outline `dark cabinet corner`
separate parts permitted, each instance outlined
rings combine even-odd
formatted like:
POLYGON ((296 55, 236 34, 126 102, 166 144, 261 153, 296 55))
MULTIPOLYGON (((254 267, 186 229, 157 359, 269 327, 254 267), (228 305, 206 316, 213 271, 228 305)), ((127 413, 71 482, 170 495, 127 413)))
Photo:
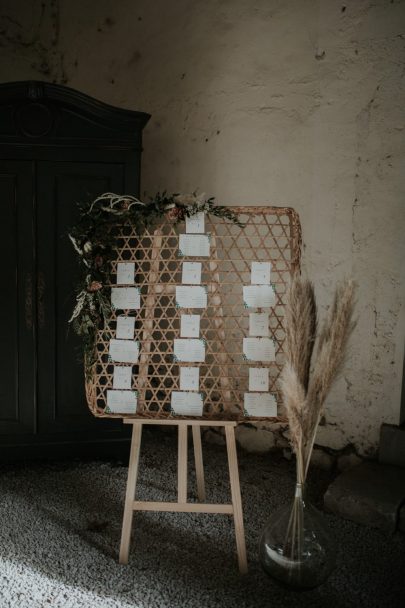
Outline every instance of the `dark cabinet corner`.
POLYGON ((142 130, 149 118, 148 114, 111 107, 67 87, 39 82, 0 83, 0 193, 2 237, 0 241, 1 259, 8 261, 3 267, 3 286, 0 297, 2 324, 0 357, 3 380, 0 386, 0 459, 13 458, 13 454, 26 457, 75 455, 84 452, 100 456, 126 444, 128 431, 120 421, 95 419, 88 410, 85 398, 83 368, 79 361, 80 343, 67 326, 73 305, 77 266, 67 234, 68 229, 75 221, 78 201, 91 199, 105 191, 138 195, 142 130))

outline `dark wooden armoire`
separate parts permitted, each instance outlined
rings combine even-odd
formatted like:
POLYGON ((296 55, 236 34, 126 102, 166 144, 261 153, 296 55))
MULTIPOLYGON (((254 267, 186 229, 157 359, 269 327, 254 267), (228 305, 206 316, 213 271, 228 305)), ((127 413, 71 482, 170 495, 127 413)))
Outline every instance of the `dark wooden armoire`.
POLYGON ((67 328, 75 298, 74 291, 78 265, 66 231, 75 222, 77 201, 90 200, 102 192, 138 194, 139 188, 142 130, 149 118, 148 114, 112 107, 66 87, 42 82, 18 82, 0 85, 0 214, 1 222, 0 255, 1 272, 0 319, 0 460, 41 456, 63 457, 87 453, 96 457, 119 449, 128 442, 128 432, 120 421, 94 419, 87 408, 84 391, 83 366, 80 362, 80 340, 67 328))

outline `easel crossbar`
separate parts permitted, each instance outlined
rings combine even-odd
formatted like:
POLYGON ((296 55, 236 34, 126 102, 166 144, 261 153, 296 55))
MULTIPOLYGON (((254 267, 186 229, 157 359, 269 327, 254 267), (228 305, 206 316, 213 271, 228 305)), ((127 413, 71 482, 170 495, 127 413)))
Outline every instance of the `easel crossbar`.
POLYGON ((163 511, 167 512, 212 513, 234 515, 233 504, 183 503, 171 502, 134 501, 132 506, 133 510, 140 511, 163 511))

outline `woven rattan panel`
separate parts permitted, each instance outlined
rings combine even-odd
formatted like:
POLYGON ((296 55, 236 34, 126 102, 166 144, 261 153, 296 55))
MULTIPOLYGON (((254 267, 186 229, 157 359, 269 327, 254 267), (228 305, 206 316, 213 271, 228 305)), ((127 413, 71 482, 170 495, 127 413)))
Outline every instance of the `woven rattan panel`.
POLYGON ((284 359, 283 352, 284 336, 283 321, 284 299, 291 272, 300 265, 301 233, 299 220, 295 210, 288 208, 264 207, 231 207, 245 227, 241 228, 228 220, 210 215, 205 217, 205 232, 210 234, 210 257, 179 257, 179 233, 185 233, 185 223, 174 224, 168 221, 138 239, 129 227, 123 229, 112 274, 113 287, 117 262, 135 261, 137 287, 141 289, 141 306, 139 310, 117 311, 112 315, 107 329, 99 332, 97 344, 97 361, 93 367, 92 377, 86 382, 88 404, 94 415, 101 417, 132 417, 128 415, 106 413, 106 393, 112 386, 114 364, 109 361, 109 340, 115 338, 116 315, 135 316, 135 338, 140 344, 139 362, 132 366, 132 389, 138 393, 137 413, 133 417, 166 419, 171 417, 171 392, 179 389, 180 365, 191 365, 175 362, 173 355, 173 340, 180 337, 180 314, 195 314, 196 310, 176 309, 175 288, 182 283, 182 261, 198 261, 202 263, 201 284, 206 286, 208 297, 207 309, 199 310, 201 338, 205 339, 205 362, 196 364, 200 370, 200 390, 204 397, 203 419, 244 420, 244 393, 248 391, 249 363, 244 359, 242 350, 243 338, 249 336, 249 311, 243 306, 242 287, 250 284, 251 262, 256 261, 271 261, 271 280, 276 294, 275 305, 269 311, 269 333, 275 344, 275 362, 259 365, 269 368, 269 390, 277 397, 278 417, 282 417, 283 411, 278 382, 284 359))

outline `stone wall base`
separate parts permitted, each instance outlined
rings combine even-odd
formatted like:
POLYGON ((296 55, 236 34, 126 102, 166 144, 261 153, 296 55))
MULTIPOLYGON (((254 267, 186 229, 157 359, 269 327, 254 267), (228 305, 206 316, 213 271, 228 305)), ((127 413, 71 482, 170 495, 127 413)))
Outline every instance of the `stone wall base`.
MULTIPOLYGON (((246 451, 252 453, 265 453, 278 450, 282 452, 284 457, 289 460, 293 457, 289 441, 288 424, 279 422, 264 422, 255 424, 247 423, 239 425, 236 429, 236 438, 240 447, 246 451)), ((315 445, 311 460, 311 465, 324 470, 330 470, 335 469, 342 472, 351 468, 361 463, 362 459, 356 452, 353 446, 349 444, 340 450, 335 450, 321 446, 315 445)), ((205 427, 203 430, 203 441, 214 443, 220 445, 225 445, 224 429, 220 427, 205 427)))

